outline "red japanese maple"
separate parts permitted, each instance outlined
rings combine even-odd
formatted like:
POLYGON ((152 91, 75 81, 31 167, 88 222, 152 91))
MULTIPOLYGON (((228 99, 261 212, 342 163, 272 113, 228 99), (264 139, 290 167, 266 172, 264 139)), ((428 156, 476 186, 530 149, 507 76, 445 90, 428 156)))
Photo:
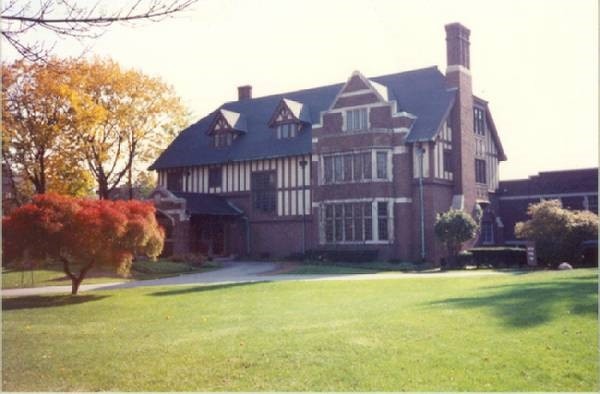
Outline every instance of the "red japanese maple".
POLYGON ((111 266, 121 273, 128 273, 135 255, 146 255, 153 258, 159 255, 163 248, 164 232, 155 219, 155 209, 151 203, 136 201, 115 201, 82 199, 54 194, 37 195, 31 203, 18 208, 8 217, 3 218, 3 251, 5 259, 38 262, 50 260, 62 262, 64 272, 72 280, 72 294, 76 294, 82 281, 91 268, 95 266, 111 266), (79 272, 73 272, 73 265, 82 266, 79 272))

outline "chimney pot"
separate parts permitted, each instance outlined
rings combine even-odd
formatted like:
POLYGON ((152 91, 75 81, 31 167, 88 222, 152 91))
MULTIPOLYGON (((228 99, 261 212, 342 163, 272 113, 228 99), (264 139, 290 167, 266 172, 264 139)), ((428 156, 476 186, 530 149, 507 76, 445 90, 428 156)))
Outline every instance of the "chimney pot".
POLYGON ((447 46, 447 66, 458 65, 470 69, 470 48, 469 50, 470 43, 469 39, 470 35, 470 30, 461 24, 459 23, 452 23, 445 26, 447 46))
POLYGON ((246 85, 242 86, 238 86, 238 101, 250 99, 252 98, 252 86, 250 85, 246 85))

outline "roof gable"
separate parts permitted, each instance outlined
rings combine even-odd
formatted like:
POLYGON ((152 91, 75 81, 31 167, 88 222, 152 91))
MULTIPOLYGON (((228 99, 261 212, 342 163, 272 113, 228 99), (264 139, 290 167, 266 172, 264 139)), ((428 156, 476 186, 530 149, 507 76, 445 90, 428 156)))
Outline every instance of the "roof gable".
POLYGON ((286 98, 282 98, 268 123, 270 128, 279 123, 283 123, 292 121, 306 123, 311 123, 309 107, 305 104, 286 98))
POLYGON ((369 104, 381 102, 386 103, 393 99, 388 87, 375 81, 367 79, 358 71, 354 71, 348 80, 340 90, 331 104, 329 110, 346 107, 364 104, 369 104))
POLYGON ((236 131, 240 133, 247 133, 247 127, 245 118, 242 114, 224 109, 220 109, 215 114, 211 124, 206 131, 209 136, 219 131, 236 131))

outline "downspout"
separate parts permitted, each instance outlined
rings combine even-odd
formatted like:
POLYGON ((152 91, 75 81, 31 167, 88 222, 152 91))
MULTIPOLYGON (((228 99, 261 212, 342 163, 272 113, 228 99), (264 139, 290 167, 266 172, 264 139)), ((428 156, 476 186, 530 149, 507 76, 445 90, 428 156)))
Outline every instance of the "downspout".
POLYGON ((420 253, 421 261, 425 261, 425 245, 424 222, 424 209, 423 186, 423 172, 424 166, 423 164, 425 149, 424 150, 420 144, 417 148, 417 153, 419 157, 419 199, 420 221, 420 253))

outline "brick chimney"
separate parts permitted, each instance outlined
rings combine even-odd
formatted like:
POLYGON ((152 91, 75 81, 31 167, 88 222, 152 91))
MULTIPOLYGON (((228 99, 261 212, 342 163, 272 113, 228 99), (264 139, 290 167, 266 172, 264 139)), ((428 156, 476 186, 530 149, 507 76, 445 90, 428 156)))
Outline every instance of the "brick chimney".
POLYGON ((252 98, 252 86, 250 85, 246 85, 242 86, 238 86, 238 101, 250 99, 252 98))
POLYGON ((450 116, 450 125, 452 129, 453 139, 454 165, 455 171, 454 176, 455 182, 452 207, 456 209, 462 209, 468 213, 472 213, 476 199, 475 166, 475 141, 473 119, 473 104, 472 83, 470 67, 470 30, 458 23, 453 23, 445 26, 446 34, 447 56, 446 82, 448 87, 457 89, 455 104, 450 116))
POLYGON ((457 65, 465 67, 466 69, 470 69, 470 44, 469 39, 471 31, 459 23, 453 23, 445 26, 447 46, 447 62, 448 66, 457 65))

